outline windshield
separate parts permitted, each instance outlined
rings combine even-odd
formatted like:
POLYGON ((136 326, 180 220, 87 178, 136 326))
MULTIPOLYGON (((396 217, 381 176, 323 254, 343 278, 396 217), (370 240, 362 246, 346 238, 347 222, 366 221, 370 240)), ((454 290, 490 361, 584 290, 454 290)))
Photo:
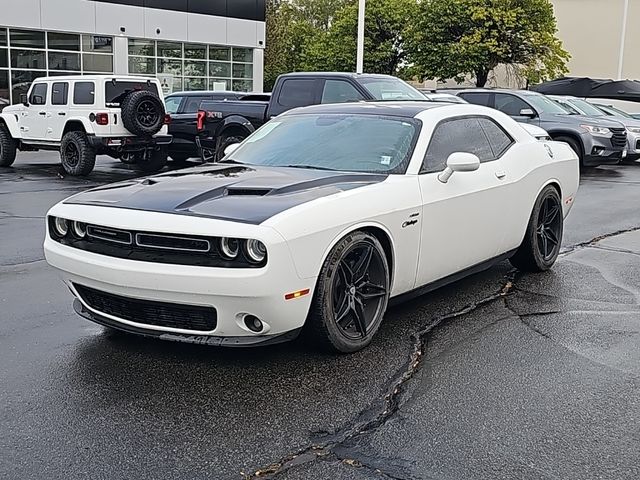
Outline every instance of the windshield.
POLYGON ((584 114, 590 116, 604 116, 605 114, 597 108, 586 101, 581 99, 568 99, 566 102, 573 106, 584 114))
POLYGON ((541 95, 527 95, 525 98, 530 104, 534 106, 539 113, 557 114, 564 115, 568 115, 571 113, 562 106, 549 98, 541 95))
POLYGON ((290 167, 375 173, 405 173, 419 132, 419 122, 412 118, 365 115, 333 114, 316 115, 315 114, 282 116, 272 120, 259 129, 246 139, 239 148, 221 161, 253 165, 290 167))
POLYGON ((358 82, 366 88, 370 92, 372 96, 378 100, 412 100, 427 101, 426 97, 419 91, 400 79, 393 77, 359 77, 358 82))
POLYGON ((598 105, 601 109, 614 115, 626 118, 634 118, 633 116, 626 112, 618 108, 611 106, 598 105))

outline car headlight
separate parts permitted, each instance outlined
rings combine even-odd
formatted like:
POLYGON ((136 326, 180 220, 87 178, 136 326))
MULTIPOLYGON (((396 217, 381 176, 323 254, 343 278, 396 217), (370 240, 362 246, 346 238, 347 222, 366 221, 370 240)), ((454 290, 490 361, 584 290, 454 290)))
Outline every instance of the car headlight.
POLYGON ((240 240, 233 238, 225 238, 220 239, 220 249, 224 257, 230 260, 235 259, 238 255, 240 248, 240 240))
POLYGON ((81 239, 85 237, 86 235, 86 224, 82 222, 77 221, 73 221, 71 225, 72 227, 72 231, 75 236, 81 239))
POLYGON ((248 259, 253 263, 260 263, 264 261, 266 257, 267 252, 266 247, 262 242, 258 240, 251 239, 246 242, 245 251, 248 259))
POLYGON ((62 237, 66 236, 69 230, 69 223, 66 219, 59 217, 55 217, 53 224, 53 229, 56 236, 62 237))
POLYGON ((582 125, 580 126, 591 134, 591 135, 596 136, 611 138, 613 134, 609 128, 591 125, 582 125))
POLYGON ((627 132, 630 133, 636 134, 640 134, 640 127, 627 127, 627 132))

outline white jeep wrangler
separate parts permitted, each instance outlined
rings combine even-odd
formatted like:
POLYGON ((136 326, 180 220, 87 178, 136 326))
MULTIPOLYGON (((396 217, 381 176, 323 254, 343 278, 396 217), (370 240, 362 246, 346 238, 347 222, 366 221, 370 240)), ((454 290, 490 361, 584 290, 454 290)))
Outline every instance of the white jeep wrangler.
POLYGON ((27 95, 21 97, 22 104, 5 107, 0 114, 0 166, 7 167, 15 161, 16 151, 59 150, 62 166, 69 175, 88 175, 94 168, 96 155, 105 154, 121 160, 126 163, 133 163, 143 172, 153 172, 161 169, 167 163, 167 147, 173 138, 167 132, 167 117, 159 81, 155 78, 109 75, 63 76, 37 78, 33 83, 27 95))

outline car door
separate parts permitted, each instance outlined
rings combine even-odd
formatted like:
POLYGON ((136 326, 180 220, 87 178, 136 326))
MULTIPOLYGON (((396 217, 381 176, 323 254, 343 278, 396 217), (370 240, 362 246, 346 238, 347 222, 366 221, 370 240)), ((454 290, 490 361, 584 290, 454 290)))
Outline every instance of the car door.
POLYGON ((23 138, 31 140, 45 140, 47 125, 51 114, 47 106, 47 100, 48 84, 45 82, 33 83, 28 98, 28 106, 21 111, 21 116, 19 121, 21 134, 23 138))
POLYGON ((419 180, 423 203, 421 227, 421 250, 418 268, 417 286, 425 285, 482 263, 499 255, 503 244, 503 230, 506 226, 503 211, 508 205, 504 195, 503 183, 505 174, 501 160, 493 151, 477 116, 466 116, 444 120, 435 127, 424 160, 419 180), (456 172, 443 184, 437 177, 445 167, 447 159, 454 152, 474 153, 481 161, 479 169, 471 172, 456 172))
POLYGON ((69 82, 53 82, 51 88, 50 110, 51 116, 50 116, 47 128, 47 139, 54 141, 59 141, 62 136, 68 115, 69 82))
POLYGON ((518 122, 529 123, 539 126, 540 120, 535 108, 523 99, 515 95, 507 93, 495 93, 494 108, 508 115, 518 122), (525 110, 532 111, 535 116, 528 115, 520 115, 525 110))

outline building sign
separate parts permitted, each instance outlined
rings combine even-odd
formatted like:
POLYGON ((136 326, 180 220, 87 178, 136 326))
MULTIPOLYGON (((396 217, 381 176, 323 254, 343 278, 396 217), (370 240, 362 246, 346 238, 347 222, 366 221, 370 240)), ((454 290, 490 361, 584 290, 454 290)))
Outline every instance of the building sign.
POLYGON ((171 74, 157 74, 157 77, 160 82, 163 95, 167 95, 173 93, 174 81, 174 76, 171 74))

